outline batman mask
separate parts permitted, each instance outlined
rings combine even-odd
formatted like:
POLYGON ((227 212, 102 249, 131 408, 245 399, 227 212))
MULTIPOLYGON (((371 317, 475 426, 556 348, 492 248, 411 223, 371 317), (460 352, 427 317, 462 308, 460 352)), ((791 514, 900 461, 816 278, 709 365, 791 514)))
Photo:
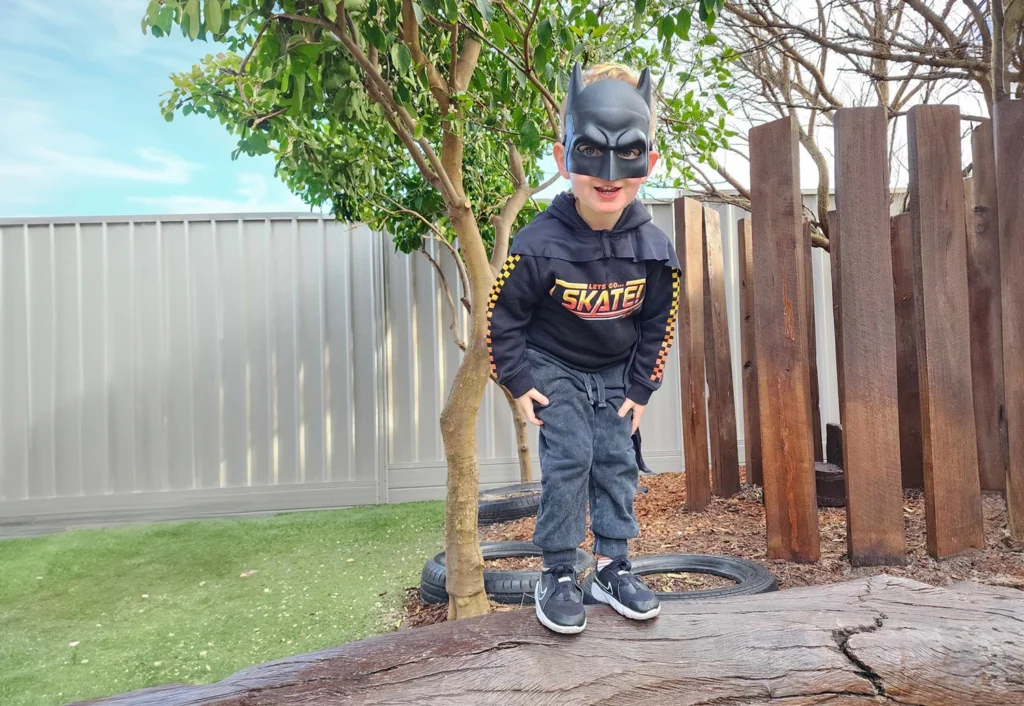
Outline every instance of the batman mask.
POLYGON ((652 146, 650 139, 652 93, 650 71, 645 68, 641 74, 636 87, 622 80, 607 78, 585 85, 580 65, 576 63, 571 74, 566 102, 565 134, 563 140, 566 150, 566 167, 569 172, 591 176, 610 181, 625 178, 640 178, 648 175, 649 156, 652 146))

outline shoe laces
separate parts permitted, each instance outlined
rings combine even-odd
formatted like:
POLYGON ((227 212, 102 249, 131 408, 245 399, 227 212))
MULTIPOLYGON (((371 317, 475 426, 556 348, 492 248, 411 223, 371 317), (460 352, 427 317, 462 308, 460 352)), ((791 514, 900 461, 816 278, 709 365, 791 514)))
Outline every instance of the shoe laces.
POLYGON ((573 567, 568 565, 557 565, 546 571, 555 579, 556 585, 556 594, 560 599, 567 600, 571 600, 575 583, 575 571, 573 567), (567 576, 570 580, 561 580, 567 576))

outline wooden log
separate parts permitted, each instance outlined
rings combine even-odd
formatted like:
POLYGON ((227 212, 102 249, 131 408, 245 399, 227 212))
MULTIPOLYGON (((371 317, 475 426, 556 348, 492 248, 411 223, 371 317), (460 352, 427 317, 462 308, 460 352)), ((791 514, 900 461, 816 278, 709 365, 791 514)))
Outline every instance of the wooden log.
POLYGON ((911 214, 903 213, 890 218, 890 240, 893 269, 893 290, 894 294, 897 350, 896 349, 901 469, 903 488, 924 488, 923 447, 917 348, 917 329, 914 296, 914 280, 911 235, 911 214))
POLYGON ((768 558, 815 563, 820 555, 817 509, 814 482, 813 436, 811 428, 807 322, 802 219, 799 180, 797 123, 790 117, 754 127, 750 132, 753 255, 756 265, 753 271, 755 340, 757 359, 768 558))
POLYGON ((676 250, 682 267, 680 287, 682 300, 679 310, 679 342, 678 347, 681 395, 681 410, 687 497, 686 507, 693 511, 701 511, 710 503, 711 495, 708 449, 708 430, 705 391, 705 372, 703 271, 703 207, 697 200, 681 198, 674 201, 676 250))
POLYGON ((763 483, 757 374, 752 298, 753 294, 752 278, 753 262, 753 252, 749 218, 738 220, 740 283, 742 372, 744 403, 744 434, 746 481, 751 484, 761 485, 763 483))
POLYGON ((835 158, 837 211, 843 228, 842 256, 839 260, 841 328, 844 355, 837 374, 843 381, 844 395, 841 412, 846 492, 848 553, 853 566, 899 564, 904 562, 903 500, 900 460, 894 301, 891 293, 892 269, 889 244, 887 124, 884 107, 840 109, 836 113, 835 158))
POLYGON ((973 178, 964 180, 967 244, 972 378, 980 484, 983 490, 1003 490, 1006 486, 1006 472, 1008 461, 1008 441, 1006 433, 1003 373, 1002 325, 998 217, 994 148, 991 121, 985 121, 972 131, 973 178))
POLYGON ((713 496, 731 497, 740 491, 737 430, 732 369, 731 346, 729 336, 720 217, 717 211, 704 207, 704 265, 705 364, 709 396, 708 405, 711 454, 711 484, 713 496))
POLYGON ((1024 540, 1024 367, 1018 363, 1024 346, 1024 256, 1024 180, 1020 168, 1024 161, 1024 101, 1003 101, 994 108, 994 125, 999 213, 1005 401, 1009 443, 1009 458, 1006 494, 1009 512, 1011 533, 1019 540, 1024 540))
POLYGON ((814 447, 814 460, 818 462, 824 460, 818 368, 817 363, 817 345, 815 312, 813 266, 811 232, 810 222, 804 221, 803 226, 803 243, 805 259, 804 275, 806 279, 806 298, 809 374, 811 399, 812 430, 814 447))
POLYGON ((960 151, 949 146, 959 144, 959 107, 952 106, 917 105, 908 114, 912 232, 912 248, 923 441, 923 460, 929 554, 938 559, 984 546, 983 523, 971 378, 965 217, 960 151))
POLYGON ((623 619, 604 606, 587 606, 588 628, 580 635, 560 636, 541 626, 530 608, 392 633, 252 667, 214 684, 157 686, 91 703, 96 706, 270 706, 410 704, 455 706, 489 704, 641 704, 790 706, 880 704, 926 704, 930 706, 1007 706, 1024 703, 1024 621, 1024 593, 966 583, 939 588, 885 574, 846 582, 722 600, 664 602, 659 617, 644 624, 623 619))

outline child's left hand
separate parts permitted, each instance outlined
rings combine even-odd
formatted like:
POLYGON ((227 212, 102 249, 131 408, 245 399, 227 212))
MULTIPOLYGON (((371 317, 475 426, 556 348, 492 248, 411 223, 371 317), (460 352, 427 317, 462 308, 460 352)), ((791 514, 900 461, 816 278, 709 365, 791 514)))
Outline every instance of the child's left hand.
POLYGON ((631 409, 633 413, 632 422, 632 433, 635 434, 640 424, 641 418, 645 409, 645 405, 638 404, 627 398, 624 403, 618 411, 618 416, 624 417, 631 409))

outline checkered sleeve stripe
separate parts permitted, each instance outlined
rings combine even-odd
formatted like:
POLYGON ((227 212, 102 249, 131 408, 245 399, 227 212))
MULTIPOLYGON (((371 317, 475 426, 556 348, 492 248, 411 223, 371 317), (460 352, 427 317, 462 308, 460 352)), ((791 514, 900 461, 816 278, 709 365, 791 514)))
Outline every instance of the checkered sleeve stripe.
POLYGON ((674 341, 675 328, 679 302, 680 280, 678 270, 672 269, 672 298, 666 325, 666 333, 657 357, 654 370, 650 376, 651 381, 661 383, 668 358, 669 351, 674 341))
POLYGON ((510 255, 506 260, 499 273, 493 286, 489 297, 487 314, 488 324, 486 341, 487 343, 492 377, 497 379, 498 373, 494 358, 492 343, 491 324, 493 313, 501 291, 507 280, 518 263, 521 259, 521 255, 510 255))

